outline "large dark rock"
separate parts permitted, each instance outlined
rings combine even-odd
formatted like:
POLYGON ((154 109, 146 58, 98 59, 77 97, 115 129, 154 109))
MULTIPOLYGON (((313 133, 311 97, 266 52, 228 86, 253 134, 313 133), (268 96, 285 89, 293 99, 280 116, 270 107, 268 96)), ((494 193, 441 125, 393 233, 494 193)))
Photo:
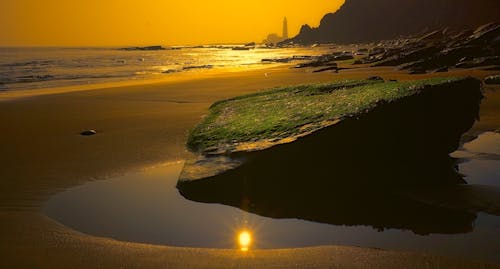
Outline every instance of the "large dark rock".
POLYGON ((225 204, 238 207, 261 215, 279 218, 297 218, 339 225, 370 225, 379 229, 390 228, 409 229, 419 234, 468 232, 472 229, 475 214, 463 210, 449 209, 427 204, 399 195, 401 189, 438 188, 464 183, 462 177, 456 170, 454 160, 448 155, 457 149, 462 134, 471 128, 477 117, 482 96, 480 82, 474 79, 465 79, 443 85, 424 87, 419 94, 388 103, 381 102, 378 107, 366 114, 353 116, 287 144, 280 144, 260 151, 229 152, 213 155, 208 155, 187 162, 179 180, 177 187, 183 196, 194 201, 225 204))

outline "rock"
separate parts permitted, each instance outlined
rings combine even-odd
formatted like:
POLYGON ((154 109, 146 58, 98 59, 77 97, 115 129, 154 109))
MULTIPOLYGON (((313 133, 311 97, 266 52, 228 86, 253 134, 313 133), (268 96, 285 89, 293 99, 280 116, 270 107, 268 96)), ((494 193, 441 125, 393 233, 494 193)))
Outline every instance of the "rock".
POLYGON ((308 62, 296 65, 295 68, 299 68, 314 67, 328 66, 331 67, 337 67, 337 63, 333 62, 329 60, 317 60, 309 62, 308 62))
POLYGON ((500 57, 498 56, 488 56, 490 57, 485 57, 475 58, 471 60, 466 61, 462 61, 457 64, 456 65, 457 68, 471 68, 485 66, 496 65, 500 65, 500 57))
POLYGON ((343 56, 340 54, 326 54, 324 55, 323 55, 312 58, 312 60, 308 62, 296 65, 295 68, 318 67, 326 66, 329 67, 336 67, 337 65, 338 64, 334 62, 338 56, 343 56))
MULTIPOLYGON (((350 183, 344 176, 352 177, 356 173, 369 173, 356 179, 367 184, 379 184, 383 182, 393 184, 406 184, 410 182, 419 184, 443 182, 439 175, 455 183, 463 182, 449 175, 456 173, 449 159, 449 153, 455 151, 462 134, 472 126, 478 114, 480 101, 482 97, 480 81, 471 78, 453 79, 419 81, 414 84, 410 82, 355 81, 318 86, 306 85, 267 92, 263 95, 252 95, 217 103, 211 107, 211 113, 223 109, 231 109, 236 99, 238 106, 253 107, 265 99, 287 110, 293 130, 273 126, 283 124, 275 119, 265 125, 247 122, 238 127, 246 130, 240 135, 213 135, 215 128, 231 128, 235 119, 247 118, 247 109, 224 119, 219 116, 206 117, 190 136, 187 143, 189 149, 200 155, 201 159, 184 168, 190 175, 182 174, 178 185, 189 184, 197 180, 215 182, 217 174, 223 177, 243 173, 241 178, 249 179, 268 178, 287 180, 289 176, 302 174, 320 180, 332 172, 331 165, 335 163, 336 171, 344 175, 338 177, 339 184, 350 183), (200 176, 197 171, 202 163, 204 168, 215 156, 218 163, 225 157, 228 164, 241 163, 228 170, 210 169, 210 177, 200 176), (357 88, 347 94, 360 94, 360 90, 369 92, 367 99, 353 107, 348 95, 336 100, 339 90, 357 88), (316 102, 329 102, 330 98, 335 98, 335 105, 345 115, 340 118, 320 109, 323 104, 316 102), (311 103, 306 121, 299 120, 300 125, 293 125, 304 110, 286 104, 294 104, 298 100, 311 103), (383 178, 388 174, 383 163, 390 164, 391 173, 395 178, 383 178), (359 167, 372 168, 362 171, 354 171, 350 168, 353 162, 359 167), (393 93, 376 97, 379 88, 393 93), (378 173, 380 177, 376 182, 370 179, 378 173), (211 121, 218 121, 217 127, 211 127, 211 121), (431 179, 424 175, 436 175, 437 179, 431 179), (283 171, 281 164, 290 167, 283 171), (252 176, 244 177, 245 172, 252 176), (388 152, 387 157, 381 152, 388 152), (406 181, 401 181, 403 174, 406 181), (436 169, 440 171, 429 172, 436 169)), ((268 109, 260 112, 258 122, 262 122, 277 111, 268 109)))
POLYGON ((91 136, 96 134, 98 133, 94 130, 93 130, 89 129, 91 130, 86 130, 81 132, 80 135, 85 136, 91 136))
POLYGON ((159 45, 154 46, 138 47, 121 48, 120 50, 133 51, 149 51, 162 50, 166 50, 165 48, 159 45))
POLYGON ((409 72, 409 74, 425 74, 427 73, 426 70, 422 69, 410 69, 409 72))
MULTIPOLYGON (((335 121, 329 121, 316 130, 308 129, 308 125, 299 127, 308 131, 304 135, 294 140, 291 136, 283 136, 277 141, 255 140, 244 147, 240 144, 233 150, 228 150, 226 142, 235 140, 231 137, 220 144, 225 150, 210 150, 209 154, 197 150, 198 157, 186 162, 177 184, 178 191, 188 199, 201 202, 225 204, 270 217, 283 218, 291 217, 339 225, 369 225, 380 228, 406 228, 420 234, 445 231, 458 233, 471 230, 476 215, 468 211, 455 211, 418 203, 394 193, 400 188, 408 190, 418 190, 435 187, 441 189, 464 183, 463 178, 459 175, 449 154, 457 149, 462 134, 472 127, 478 115, 481 98, 481 83, 476 79, 465 78, 454 80, 444 79, 437 84, 430 85, 431 81, 422 81, 412 86, 425 85, 417 89, 411 88, 412 95, 394 99, 371 99, 374 103, 370 108, 352 112, 335 121), (413 215, 421 221, 410 221, 413 215), (433 217, 423 219, 419 216, 429 215, 433 217), (390 217, 380 219, 381 215, 390 217)), ((372 82, 361 86, 361 90, 377 85, 387 90, 399 91, 405 88, 397 83, 372 82)), ((308 97, 311 87, 289 88, 285 96, 293 94, 301 101, 308 97)), ((347 85, 342 85, 335 89, 323 90, 315 94, 336 94, 347 85)), ((253 96, 239 98, 236 105, 242 105, 248 97, 255 102, 267 96, 253 96)), ((231 106, 231 100, 225 100, 218 109, 231 106)), ((341 105, 351 106, 351 102, 347 101, 341 105)), ((325 111, 318 110, 319 115, 324 115, 325 111)), ((308 119, 315 119, 314 113, 308 119)), ((213 136, 206 136, 212 142, 213 136)), ((318 99, 316 95, 309 98, 318 99)))
POLYGON ((484 82, 487 84, 492 85, 496 85, 500 84, 500 74, 496 74, 498 75, 487 76, 489 77, 485 78, 484 82))
POLYGON ((368 64, 378 62, 385 59, 385 56, 383 55, 378 55, 374 56, 371 56, 365 57, 361 59, 358 59, 353 63, 358 64, 368 64))
POLYGON ((439 73, 440 72, 448 72, 449 70, 449 68, 447 67, 442 67, 437 69, 433 72, 439 73))
POLYGON ((419 39, 419 41, 423 41, 427 42, 430 41, 434 41, 442 39, 445 35, 447 29, 442 29, 444 30, 437 30, 429 33, 423 36, 419 39))
POLYGON ((434 56, 437 53, 441 51, 441 48, 436 46, 429 46, 425 47, 421 47, 411 48, 406 49, 400 53, 395 55, 391 57, 386 60, 376 64, 373 66, 393 66, 400 65, 404 63, 412 62, 417 61, 434 56))
POLYGON ((291 58, 294 60, 310 60, 314 58, 313 56, 307 55, 295 55, 291 58))
POLYGON ((334 56, 334 60, 338 61, 349 60, 354 59, 353 55, 345 54, 342 55, 334 56))
POLYGON ((314 72, 312 73, 317 73, 327 71, 334 71, 338 73, 338 69, 339 70, 337 66, 329 66, 331 67, 327 67, 312 71, 314 72))
POLYGON ((489 44, 500 35, 500 24, 498 23, 489 23, 489 24, 482 26, 477 29, 476 30, 473 35, 469 37, 469 39, 468 44, 483 45, 489 44))
POLYGON ((368 78, 367 79, 367 80, 376 81, 384 81, 384 79, 382 77, 378 76, 372 76, 368 78))
POLYGON ((213 68, 213 65, 200 65, 198 66, 187 66, 183 67, 183 70, 187 70, 200 69, 209 69, 213 68))
POLYGON ((359 48, 357 51, 358 53, 365 54, 369 53, 369 49, 367 48, 359 48))
POLYGON ((349 60, 354 58, 352 52, 335 52, 330 54, 326 54, 319 56, 295 56, 291 59, 296 60, 311 60, 308 62, 302 63, 295 66, 295 68, 318 67, 326 67, 324 70, 322 69, 315 71, 318 72, 335 69, 338 65, 335 61, 349 60))
POLYGON ((246 51, 252 49, 249 47, 232 47, 232 50, 239 51, 246 51))
POLYGON ((369 52, 369 56, 373 56, 381 54, 386 52, 386 49, 382 47, 376 47, 372 49, 369 52))
POLYGON ((373 66, 401 66, 401 69, 412 69, 429 71, 439 69, 445 66, 453 66, 461 68, 470 68, 489 65, 499 65, 500 61, 498 56, 500 53, 500 24, 496 23, 492 23, 479 28, 474 31, 470 30, 455 34, 448 31, 438 31, 432 32, 418 39, 414 39, 386 41, 374 49, 370 55, 356 62, 357 64, 364 63, 373 63, 373 66), (380 48, 385 48, 383 52, 380 48))
POLYGON ((279 58, 267 58, 261 59, 261 62, 266 62, 271 63, 269 62, 282 63, 288 63, 294 61, 302 61, 311 60, 318 57, 316 57, 307 55, 295 55, 291 57, 279 58))
POLYGON ((500 65, 496 65, 498 66, 493 66, 484 68, 483 70, 490 71, 500 71, 500 65))
POLYGON ((260 61, 264 63, 266 62, 269 63, 287 63, 292 61, 295 60, 295 59, 291 57, 286 57, 288 58, 265 58, 260 61))
POLYGON ((175 69, 169 69, 164 71, 161 73, 167 74, 179 72, 179 70, 175 69))

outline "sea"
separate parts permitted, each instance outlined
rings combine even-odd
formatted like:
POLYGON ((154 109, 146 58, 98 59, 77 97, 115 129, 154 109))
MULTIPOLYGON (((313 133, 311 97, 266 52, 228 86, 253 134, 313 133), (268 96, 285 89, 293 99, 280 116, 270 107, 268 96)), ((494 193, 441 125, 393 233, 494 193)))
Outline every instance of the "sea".
POLYGON ((262 59, 281 59, 295 56, 318 55, 325 53, 328 49, 327 47, 304 48, 271 48, 258 47, 246 50, 233 48, 244 48, 240 45, 212 45, 210 46, 182 47, 169 47, 164 50, 125 50, 115 47, 0 47, 0 91, 28 90, 113 82, 158 79, 184 72, 202 72, 209 70, 233 71, 260 68, 279 63, 273 62, 263 62, 262 59))

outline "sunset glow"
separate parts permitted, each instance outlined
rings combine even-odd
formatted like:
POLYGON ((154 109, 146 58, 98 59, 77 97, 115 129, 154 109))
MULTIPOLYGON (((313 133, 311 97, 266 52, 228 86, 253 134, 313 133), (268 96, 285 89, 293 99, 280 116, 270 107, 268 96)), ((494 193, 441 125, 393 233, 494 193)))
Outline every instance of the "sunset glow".
POLYGON ((255 42, 261 42, 269 33, 281 33, 283 17, 288 16, 290 36, 297 34, 302 24, 318 26, 321 19, 326 13, 336 11, 344 1, 340 0, 320 0, 298 1, 281 0, 271 1, 258 0, 250 2, 227 0, 217 0, 207 1, 197 0, 175 1, 153 0, 140 1, 126 0, 118 1, 114 0, 104 1, 93 0, 73 2, 58 0, 43 1, 25 0, 7 0, 2 2, 0 13, 0 30, 2 34, 0 45, 4 46, 21 45, 69 45, 74 46, 91 45, 136 45, 157 44, 174 45, 255 42))

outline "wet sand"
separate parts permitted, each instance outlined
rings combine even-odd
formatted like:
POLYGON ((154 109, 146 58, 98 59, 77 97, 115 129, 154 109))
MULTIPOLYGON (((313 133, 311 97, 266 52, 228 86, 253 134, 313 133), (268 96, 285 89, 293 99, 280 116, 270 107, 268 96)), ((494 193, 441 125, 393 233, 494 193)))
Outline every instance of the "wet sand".
MULTIPOLYGON (((243 254, 236 250, 178 248, 124 242, 85 235, 62 226, 40 213, 40 207, 52 194, 90 180, 100 180, 134 171, 155 164, 185 159, 189 155, 184 146, 187 131, 195 125, 214 101, 272 87, 349 78, 364 78, 377 74, 387 79, 415 79, 432 76, 469 75, 484 77, 492 72, 469 70, 439 74, 409 76, 389 68, 345 70, 340 73, 312 73, 308 70, 289 69, 284 67, 218 75, 201 75, 192 80, 182 79, 150 84, 102 88, 96 87, 67 92, 63 90, 23 93, 0 93, 1 184, 0 193, 0 268, 7 268, 262 268, 402 268, 477 268, 482 265, 472 262, 423 254, 351 247, 327 246, 311 248, 279 250, 258 250, 243 254), (94 129, 99 133, 91 138, 78 135, 84 129, 94 129)), ((477 130, 498 129, 491 115, 499 115, 499 94, 490 93, 483 105, 483 121, 477 130)))

